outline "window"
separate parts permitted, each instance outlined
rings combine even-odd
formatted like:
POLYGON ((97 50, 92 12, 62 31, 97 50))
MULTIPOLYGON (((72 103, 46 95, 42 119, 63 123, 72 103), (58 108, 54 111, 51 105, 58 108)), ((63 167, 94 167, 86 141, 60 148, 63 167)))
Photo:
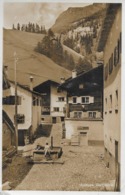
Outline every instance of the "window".
MULTIPOLYGON (((15 96, 6 96, 8 97, 4 97, 3 100, 3 105, 15 105, 15 96)), ((21 105, 21 97, 19 96, 17 96, 17 105, 21 105)))
POLYGON ((39 98, 37 98, 37 106, 39 106, 39 98))
POLYGON ((118 90, 115 91, 116 97, 116 106, 118 106, 118 90))
POLYGON ((120 59, 120 41, 119 39, 117 44, 118 50, 118 63, 120 59))
POLYGON ((57 93, 61 93, 62 91, 62 89, 57 88, 57 93))
POLYGON ((112 110, 111 112, 112 106, 112 95, 110 95, 110 111, 109 111, 111 114, 112 110))
POLYGON ((105 67, 105 80, 107 80, 108 76, 108 62, 107 65, 105 67))
POLYGON ((89 112, 89 118, 92 118, 92 112, 89 112))
POLYGON ((89 97, 82 97, 82 103, 86 103, 84 104, 89 103, 89 97))
POLYGON ((96 118, 96 112, 93 112, 93 118, 96 118))
POLYGON ((79 84, 79 89, 83 89, 84 87, 84 85, 83 84, 79 84))
POLYGON ((117 45, 114 50, 114 66, 117 66, 118 63, 120 58, 120 41, 118 39, 117 45))
POLYGON ((121 43, 122 39, 122 35, 120 31, 120 37, 119 40, 120 46, 119 50, 120 48, 120 53, 122 53, 122 41, 121 43))
POLYGON ((85 135, 88 133, 86 132, 80 132, 80 134, 85 135))
POLYGON ((113 53, 109 60, 109 74, 111 74, 113 69, 113 53))
POLYGON ((89 130, 89 127, 87 126, 78 126, 77 130, 89 130))
POLYGON ((105 98, 105 103, 107 107, 107 98, 105 98))
POLYGON ((74 118, 77 118, 77 112, 74 112, 74 118))
POLYGON ((89 112, 88 115, 89 113, 89 118, 96 118, 96 112, 89 112))
POLYGON ((66 113, 66 109, 67 108, 63 107, 63 113, 66 113))
POLYGON ((40 99, 40 106, 42 106, 42 99, 40 99))
POLYGON ((55 107, 52 109, 56 112, 59 112, 59 107, 55 107))
POLYGON ((78 112, 78 118, 81 118, 82 116, 82 112, 78 112))
POLYGON ((64 100, 64 97, 58 97, 58 101, 61 102, 65 101, 64 100))
POLYGON ((65 121, 64 120, 64 117, 61 117, 61 122, 65 121))
POLYGON ((114 66, 118 65, 117 64, 116 57, 116 48, 115 46, 114 53, 114 66))
POLYGON ((116 90, 115 93, 115 113, 118 113, 118 90, 116 90))
MULTIPOLYGON (((17 115, 16 119, 18 124, 23 124, 25 121, 25 116, 22 114, 17 114, 17 115)), ((15 117, 14 115, 14 119, 15 121, 15 117)))
POLYGON ((74 118, 81 118, 82 116, 82 112, 74 112, 74 118))
POLYGON ((75 97, 73 97, 73 103, 77 103, 77 98, 75 97))

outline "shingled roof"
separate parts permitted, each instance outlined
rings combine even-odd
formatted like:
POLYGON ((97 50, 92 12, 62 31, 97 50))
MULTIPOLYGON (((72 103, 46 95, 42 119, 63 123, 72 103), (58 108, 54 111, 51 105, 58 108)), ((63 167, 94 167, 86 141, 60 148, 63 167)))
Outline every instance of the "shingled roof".
POLYGON ((75 78, 70 77, 69 79, 65 80, 65 82, 59 85, 58 89, 64 89, 68 91, 71 91, 76 89, 77 91, 78 89, 78 84, 83 83, 87 83, 87 88, 91 88, 93 90, 98 87, 102 87, 103 83, 103 65, 101 65, 99 66, 94 68, 88 71, 84 72, 83 72, 75 77, 75 78))

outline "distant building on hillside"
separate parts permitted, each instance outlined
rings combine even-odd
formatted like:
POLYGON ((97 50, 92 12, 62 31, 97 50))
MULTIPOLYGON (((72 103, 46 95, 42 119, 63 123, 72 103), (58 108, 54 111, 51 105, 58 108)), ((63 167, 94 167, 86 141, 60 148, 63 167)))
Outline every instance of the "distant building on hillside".
POLYGON ((42 123, 59 123, 63 121, 64 121, 65 114, 66 96, 66 91, 59 91, 58 89, 59 83, 56 82, 51 80, 48 80, 34 88, 34 92, 35 91, 39 93, 43 93, 46 94, 42 96, 42 111, 41 115, 42 123))
POLYGON ((65 134, 66 139, 70 139, 72 145, 87 145, 90 143, 103 143, 103 89, 103 65, 102 65, 95 68, 85 72, 83 72, 78 75, 77 75, 76 71, 72 71, 72 78, 67 79, 67 80, 58 87, 60 88, 58 89, 67 91, 66 113, 65 123, 66 135, 65 134))
POLYGON ((116 190, 120 191, 120 177, 121 155, 121 102, 121 26, 122 22, 121 15, 121 4, 109 4, 107 7, 107 11, 103 26, 98 47, 98 51, 104 51, 104 106, 104 134, 105 156, 105 160, 112 173, 116 176, 116 190))

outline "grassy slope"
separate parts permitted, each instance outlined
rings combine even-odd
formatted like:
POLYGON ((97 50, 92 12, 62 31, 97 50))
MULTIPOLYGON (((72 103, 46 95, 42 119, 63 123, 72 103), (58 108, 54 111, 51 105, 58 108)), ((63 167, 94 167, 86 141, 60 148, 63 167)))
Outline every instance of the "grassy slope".
POLYGON ((14 80, 14 51, 16 51, 19 59, 18 61, 17 68, 17 78, 18 82, 25 85, 29 85, 29 79, 30 73, 33 74, 34 78, 34 86, 38 85, 40 83, 45 81, 46 80, 51 79, 55 81, 60 82, 60 77, 64 77, 67 78, 71 75, 70 71, 67 70, 61 67, 45 56, 35 52, 34 49, 38 41, 42 41, 43 35, 39 34, 28 33, 19 31, 9 30, 4 30, 3 54, 3 61, 4 65, 8 65, 8 70, 9 76, 8 74, 9 79, 14 80))

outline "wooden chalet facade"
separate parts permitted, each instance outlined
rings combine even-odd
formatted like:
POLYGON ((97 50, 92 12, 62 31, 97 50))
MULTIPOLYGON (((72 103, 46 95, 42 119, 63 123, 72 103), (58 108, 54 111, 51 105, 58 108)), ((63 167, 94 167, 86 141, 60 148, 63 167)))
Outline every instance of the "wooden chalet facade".
POLYGON ((57 82, 50 80, 48 80, 34 88, 34 90, 42 95, 42 105, 41 122, 44 123, 59 123, 63 121, 64 121, 65 114, 66 96, 66 91, 58 91, 59 82, 58 84, 57 82))
POLYGON ((79 75, 74 71, 72 75, 72 78, 67 79, 66 81, 59 86, 59 90, 65 90, 67 91, 67 95, 66 114, 65 123, 66 133, 66 137, 67 139, 71 139, 71 144, 82 145, 88 145, 88 143, 96 143, 94 142, 102 143, 103 141, 103 127, 102 129, 103 111, 103 65, 101 65, 97 67, 90 70, 89 71, 80 73, 79 75))
MULTIPOLYGON (((29 89, 29 88, 18 83, 17 86, 17 113, 18 133, 18 145, 21 146, 25 145, 27 139, 27 143, 31 142, 32 140, 32 138, 36 130, 41 123, 41 95, 29 89)), ((15 84, 13 81, 9 81, 10 88, 4 88, 3 93, 3 107, 4 113, 6 113, 14 125, 15 117, 15 84)))

